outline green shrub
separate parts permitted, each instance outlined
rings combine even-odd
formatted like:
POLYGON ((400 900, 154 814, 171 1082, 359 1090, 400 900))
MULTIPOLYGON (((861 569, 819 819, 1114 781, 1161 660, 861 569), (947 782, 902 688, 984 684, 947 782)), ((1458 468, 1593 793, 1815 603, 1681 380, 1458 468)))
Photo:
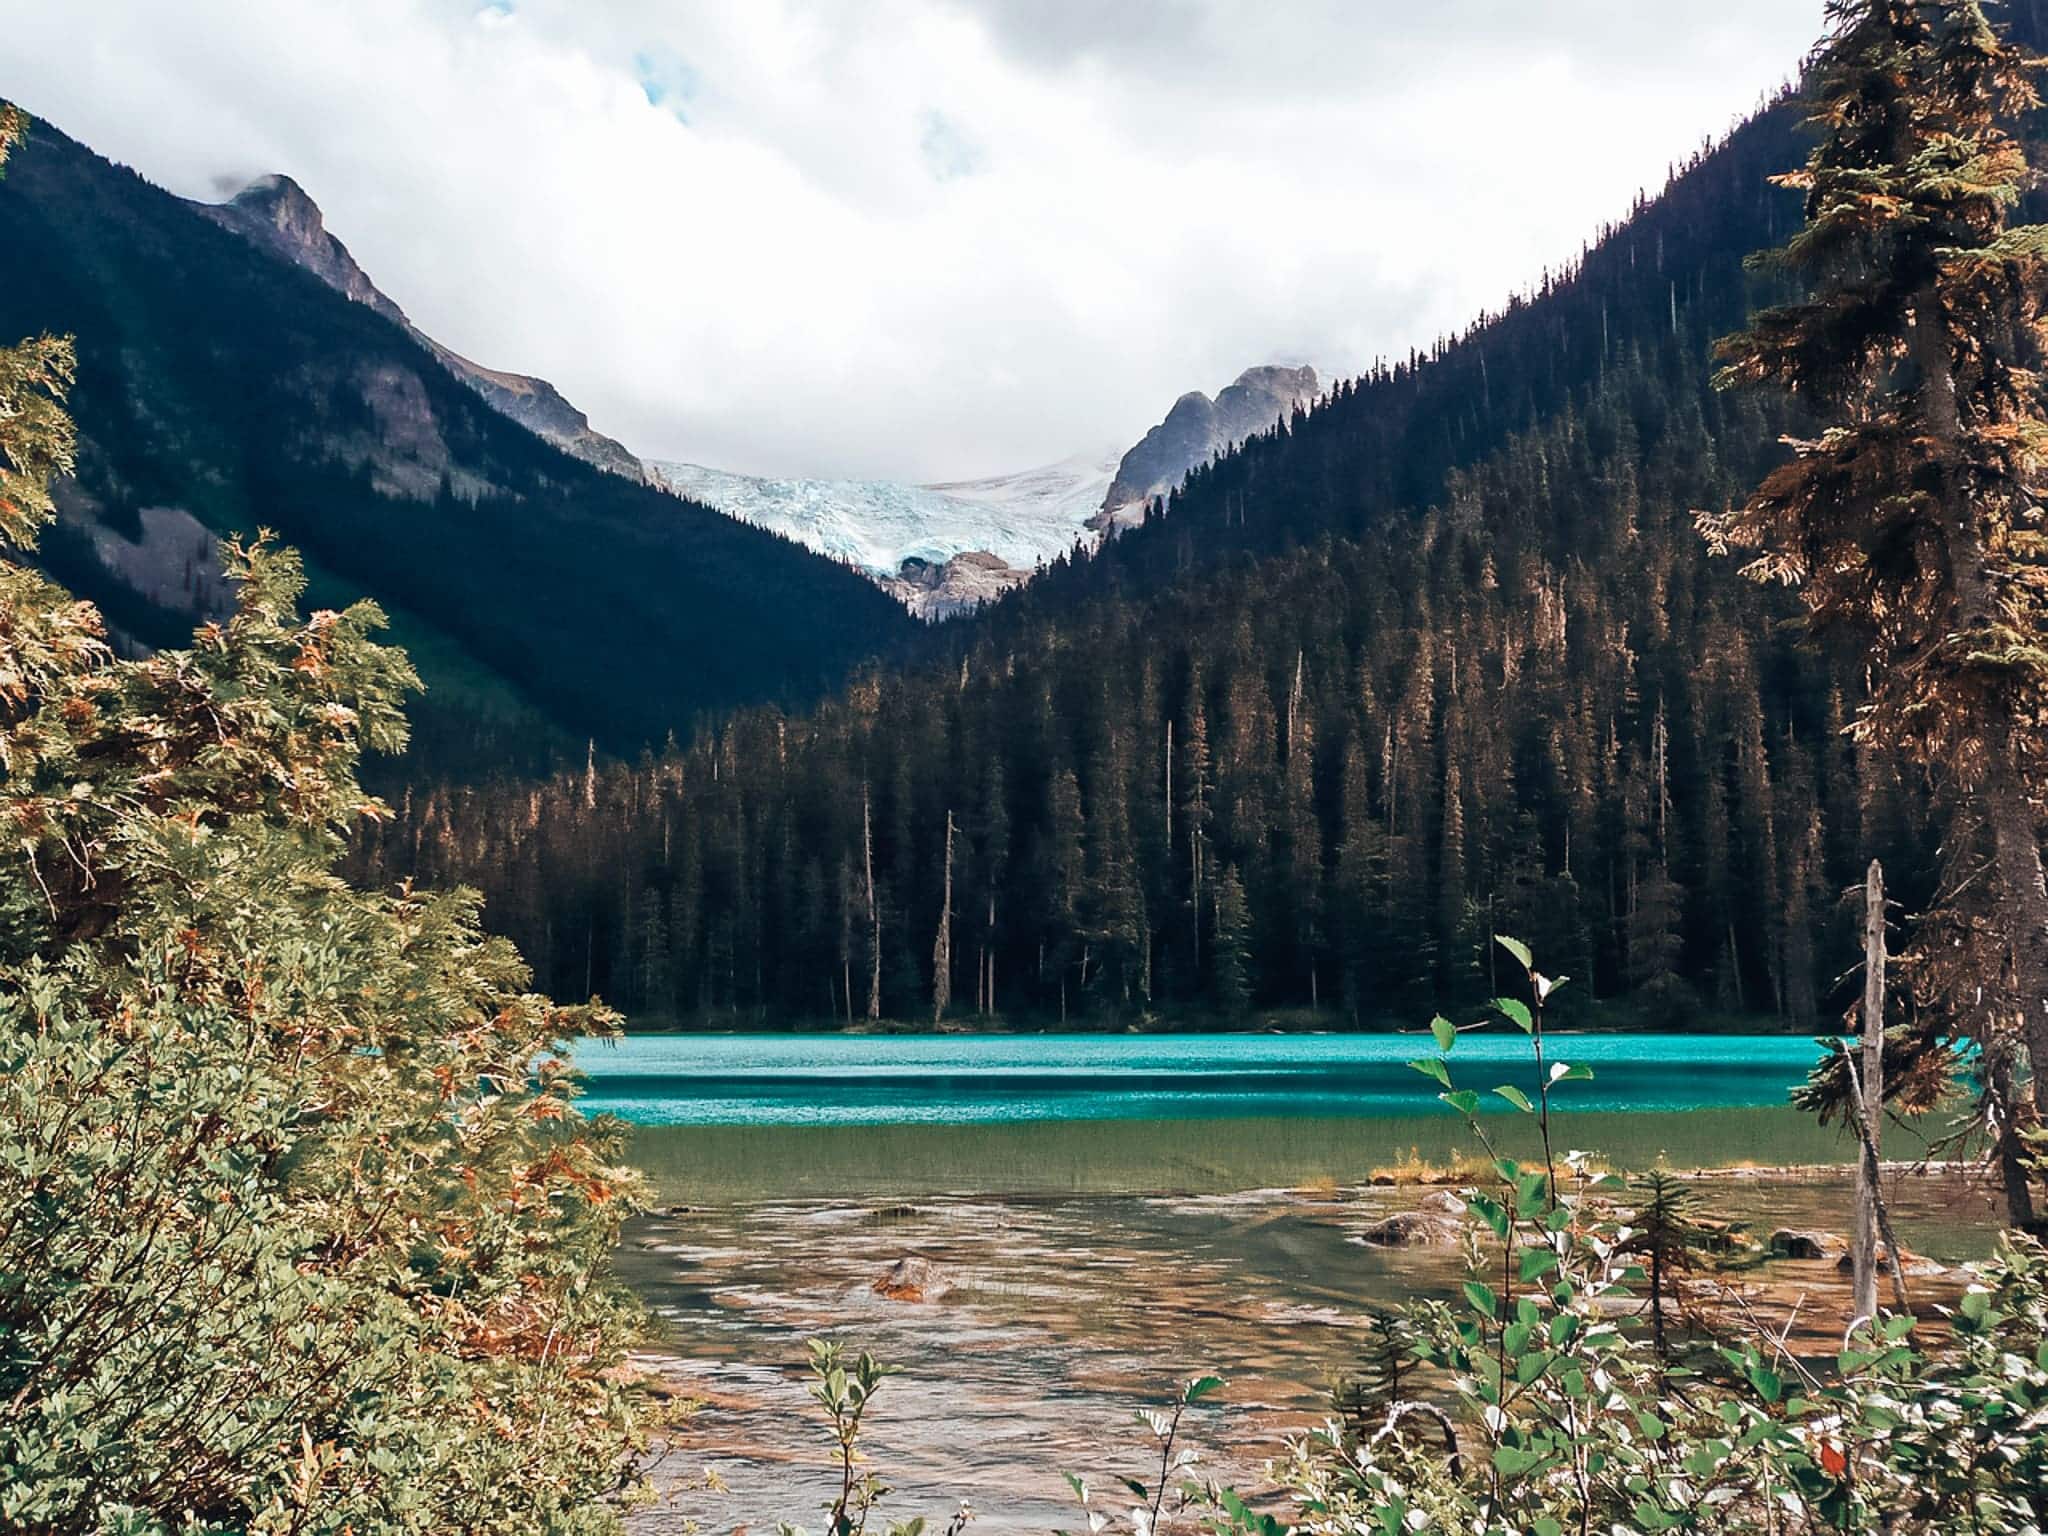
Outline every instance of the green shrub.
MULTIPOLYGON (((481 933, 472 897, 354 891, 332 873, 346 828, 383 810, 357 787, 359 754, 401 745, 409 666, 371 638, 382 620, 368 605, 298 618, 299 570, 293 558, 259 547, 230 552, 238 607, 182 651, 117 660, 95 614, 19 562, 0 559, 0 1098, 0 1529, 30 1533, 598 1532, 614 1529, 635 1415, 618 1367, 636 1314, 605 1268, 620 1222, 638 1195, 611 1128, 583 1121, 555 1042, 608 1021, 529 994, 517 954, 481 933)), ((0 543, 26 551, 50 510, 44 481, 69 463, 69 348, 48 338, 0 354, 0 543)), ((0 157, 23 123, 0 110, 0 157)))
MULTIPOLYGON (((1763 1337, 1713 1351, 1698 1370, 1668 1367, 1637 1302, 1644 1238, 1601 1197, 1619 1181, 1590 1177, 1580 1154, 1551 1157, 1551 1091, 1588 1073, 1544 1058, 1543 1004, 1554 985, 1534 970, 1526 949, 1505 940, 1527 971, 1532 1002, 1501 1000, 1497 1011, 1529 1034, 1537 1070, 1530 1087, 1494 1090, 1542 1123, 1545 1167, 1495 1160, 1496 1188, 1470 1192, 1469 1207, 1491 1240, 1455 1302, 1422 1304, 1411 1315, 1421 1373, 1370 1433, 1334 1426, 1296 1442, 1277 1472, 1301 1532, 1499 1536, 1685 1531, 1782 1536, 1825 1531, 2039 1533, 2048 1513, 2048 1255, 2031 1239, 2013 1239, 1980 1271, 1951 1319, 1952 1341, 1937 1353, 1917 1348, 1911 1316, 1858 1325, 1829 1368, 1808 1365, 1763 1337)), ((1475 1093, 1456 1088, 1448 1067, 1459 1031, 1438 1020, 1439 1055, 1419 1064, 1484 1140, 1475 1093)), ((1275 1519, 1218 1490, 1212 1522, 1218 1529, 1271 1536, 1275 1519)))

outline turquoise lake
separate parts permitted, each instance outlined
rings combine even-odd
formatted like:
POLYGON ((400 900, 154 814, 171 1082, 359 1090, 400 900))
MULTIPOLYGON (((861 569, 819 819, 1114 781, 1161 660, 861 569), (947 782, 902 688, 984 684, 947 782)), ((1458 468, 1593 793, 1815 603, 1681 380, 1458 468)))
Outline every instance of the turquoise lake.
MULTIPOLYGON (((1354 1367, 1374 1311, 1455 1292, 1467 1272, 1462 1247, 1381 1247, 1367 1230, 1422 1198, 1402 1171, 1470 1167, 1481 1141, 1407 1062, 1437 1054, 1430 1035, 641 1035, 579 1046, 589 1109, 633 1121, 624 1154, 645 1176, 652 1210, 631 1225, 616 1264, 656 1321, 647 1361, 678 1399, 701 1404, 651 1474, 677 1491, 633 1520, 634 1536, 754 1529, 825 1505, 836 1488, 832 1441, 806 1416, 805 1339, 832 1336, 902 1366, 868 1428, 867 1443, 901 1513, 940 1514, 969 1499, 980 1536, 1018 1536, 1076 1524, 1063 1470, 1106 1488, 1133 1471, 1132 1411, 1164 1401, 1187 1375, 1213 1371, 1230 1383, 1195 1430, 1213 1476, 1255 1484, 1263 1460, 1327 1414, 1329 1383, 1354 1367), (875 1285, 905 1258, 931 1267, 944 1289, 917 1302, 884 1296, 875 1285)), ((1624 1175, 1650 1167, 1739 1167, 1698 1186, 1703 1209, 1760 1236, 1780 1226, 1840 1229, 1850 1220, 1849 1139, 1786 1102, 1821 1053, 1811 1038, 1551 1035, 1549 1058, 1590 1065, 1595 1077, 1558 1088, 1556 1142, 1624 1175)), ((1727 1281, 1765 1324, 1815 1354, 1836 1348, 1849 1281, 1827 1260, 1762 1267, 1745 1259, 1727 1281)), ((1907 1247, 1951 1261, 1985 1253, 1996 1212, 1983 1186, 1951 1172, 1892 1179, 1891 1211, 1907 1247)), ((1534 1090, 1529 1040, 1512 1030, 1461 1037, 1449 1059, 1454 1080, 1489 1096, 1483 1149, 1526 1160, 1543 1155, 1533 1120, 1487 1092, 1499 1083, 1534 1090)), ((1915 1127, 1887 1125, 1886 1152, 1910 1159, 1928 1146, 1915 1127)))
MULTIPOLYGON (((1436 1052, 1428 1034, 1277 1035, 963 1035, 642 1035, 583 1042, 574 1058, 589 1080, 585 1109, 644 1125, 710 1126, 996 1125, 1020 1122, 1402 1116, 1437 1111, 1437 1085, 1406 1064, 1436 1052)), ((1546 1039, 1550 1059, 1590 1065, 1594 1080, 1561 1085, 1556 1098, 1573 1112, 1642 1113, 1782 1106, 1821 1054, 1810 1038, 1774 1036, 1555 1035, 1546 1039)), ((1461 1037, 1449 1062, 1458 1085, 1483 1091, 1506 1082, 1533 1094, 1535 1076, 1528 1039, 1512 1032, 1461 1037)), ((1506 1101, 1488 1095, 1488 1107, 1508 1111, 1506 1101)))

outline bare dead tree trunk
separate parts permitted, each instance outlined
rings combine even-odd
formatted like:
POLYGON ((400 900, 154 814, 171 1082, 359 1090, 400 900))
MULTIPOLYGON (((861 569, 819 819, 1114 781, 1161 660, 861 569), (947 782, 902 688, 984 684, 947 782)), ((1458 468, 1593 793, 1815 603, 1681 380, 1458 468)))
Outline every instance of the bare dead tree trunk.
MULTIPOLYGON (((847 1025, 851 1027, 854 1019, 851 968, 854 923, 851 878, 846 862, 843 857, 839 865, 837 887, 840 924, 839 945, 842 973, 839 989, 844 995, 844 1015, 847 1025)), ((834 1015, 840 1011, 835 1002, 834 1015)))
POLYGON ((1165 725, 1164 766, 1164 801, 1165 831, 1163 845, 1167 852, 1169 879, 1173 837, 1173 723, 1169 718, 1165 725))
POLYGON ((871 969, 867 1016, 871 1020, 879 1020, 881 1016, 881 922, 875 887, 870 794, 865 784, 863 790, 863 839, 867 905, 871 931, 871 969))
MULTIPOLYGON (((1872 1165, 1877 1165, 1877 1158, 1863 1115, 1863 1087, 1855 1056, 1846 1043, 1838 1041, 1850 1087, 1850 1121, 1872 1165)), ((1874 1207, 1876 1225, 1883 1240, 1896 1304, 1902 1312, 1908 1307, 1900 1255, 1902 1251, 1890 1224, 1888 1212, 1880 1197, 1874 1207)))
POLYGON ((1853 1309, 1856 1316, 1875 1316, 1877 1308, 1877 1252, 1880 1204, 1882 1200, 1879 1140, 1883 1100, 1883 1045, 1886 953, 1883 875, 1880 863, 1874 859, 1868 867, 1865 888, 1865 980, 1862 1013, 1862 1087, 1856 1110, 1862 1121, 1862 1152, 1858 1167, 1853 1253, 1853 1309))
POLYGON ((953 813, 950 809, 947 814, 944 855, 942 906, 934 949, 933 1001, 935 1023, 941 1022, 951 1000, 952 926, 952 880, 954 829, 953 813))

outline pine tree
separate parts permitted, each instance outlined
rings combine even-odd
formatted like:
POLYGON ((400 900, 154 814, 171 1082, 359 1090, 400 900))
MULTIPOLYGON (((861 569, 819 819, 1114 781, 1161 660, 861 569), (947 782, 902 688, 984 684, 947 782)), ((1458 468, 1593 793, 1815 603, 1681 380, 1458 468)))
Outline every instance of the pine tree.
POLYGON ((1217 1005, 1229 1016, 1241 1016, 1251 1005, 1254 983, 1252 968, 1250 918, 1243 885, 1235 865, 1226 865, 1218 877, 1214 902, 1215 929, 1212 941, 1212 988, 1217 1005))
POLYGON ((1634 1232, 1624 1249, 1642 1259, 1646 1265, 1653 1345, 1660 1359, 1669 1355, 1666 1309, 1675 1296, 1674 1273, 1695 1266, 1707 1235, 1698 1220, 1699 1199, 1696 1190, 1664 1170, 1656 1168, 1635 1181, 1640 1200, 1629 1224, 1634 1232))
MULTIPOLYGON (((1809 285, 1810 297, 1769 310, 1721 345, 1723 385, 1777 385, 1801 401, 1822 423, 1737 511, 1702 519, 1717 546, 1758 551, 1748 574, 1799 586, 1814 633, 1840 638, 1859 656, 1870 687, 1855 730, 1934 772, 1947 807, 1950 870, 1983 868, 1987 899, 1969 945, 1918 953, 1915 984, 1966 1034, 2015 1032, 2033 1059, 2036 1110, 2048 1106, 2048 902, 2039 835, 2048 698, 2048 540, 2042 528, 2048 412, 2039 377, 2048 282, 2048 227, 2009 228, 2008 215, 2031 178, 2023 150, 2006 125, 2037 104, 2032 60, 1999 38, 1977 0, 1831 0, 1831 38, 1811 89, 1821 140, 1804 171, 1782 180, 1806 192, 1806 225, 1778 255, 1778 266, 1809 285)), ((2007 1190, 2015 1221, 2031 1216, 2025 1188, 2007 1190)))

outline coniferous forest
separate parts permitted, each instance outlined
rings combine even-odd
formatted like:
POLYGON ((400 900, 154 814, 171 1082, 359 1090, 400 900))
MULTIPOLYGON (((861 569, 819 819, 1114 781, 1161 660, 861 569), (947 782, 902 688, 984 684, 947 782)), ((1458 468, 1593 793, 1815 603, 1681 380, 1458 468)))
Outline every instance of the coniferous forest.
POLYGON ((1785 100, 1698 156, 1566 271, 1456 340, 1338 387, 1324 402, 1195 475, 1141 527, 1061 566, 976 620, 937 631, 922 666, 875 672, 811 712, 744 711, 629 760, 593 759, 545 782, 417 789, 363 852, 365 873, 472 882, 553 989, 601 994, 637 1020, 834 1019, 948 1017, 1067 1021, 1303 1009, 1325 1026, 1362 1026, 1493 992, 1492 932, 1527 933, 1604 997, 1670 1028, 1740 1013, 1808 1029, 1835 1009, 1838 900, 1874 847, 1887 850, 1903 900, 1925 891, 1932 851, 1921 786, 1844 738, 1859 680, 1797 633, 1790 595, 1747 585, 1695 532, 1695 512, 1727 507, 1774 462, 1792 418, 1773 401, 1714 389, 1708 353, 1778 282, 1744 262, 1798 224, 1799 200, 1767 179, 1802 156, 1799 106, 1785 100))

